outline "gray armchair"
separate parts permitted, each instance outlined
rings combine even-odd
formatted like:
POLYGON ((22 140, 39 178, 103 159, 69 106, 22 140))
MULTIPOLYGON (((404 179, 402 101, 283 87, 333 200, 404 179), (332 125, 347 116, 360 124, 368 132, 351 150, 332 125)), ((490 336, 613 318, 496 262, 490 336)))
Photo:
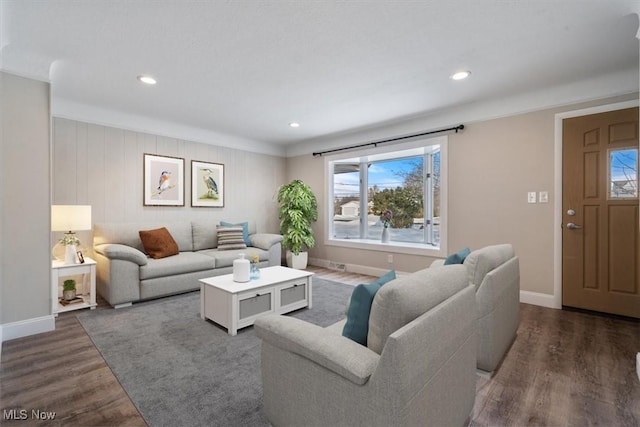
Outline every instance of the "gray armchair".
POLYGON ((340 426, 388 426, 392 425, 439 426, 461 426, 468 420, 474 404, 476 387, 477 318, 474 287, 469 285, 466 268, 460 266, 440 269, 426 269, 397 279, 382 286, 374 298, 369 320, 368 345, 363 346, 341 335, 344 320, 325 329, 289 316, 270 315, 258 319, 254 325, 257 334, 262 340, 262 370, 264 409, 269 421, 275 426, 325 425, 340 426))
MULTIPOLYGON (((477 368, 490 373, 496 370, 516 337, 516 333, 519 325, 519 300, 520 286, 519 259, 515 254, 511 244, 502 244, 482 248, 471 252, 464 261, 464 265, 467 269, 469 283, 475 287, 476 293, 478 320, 478 337, 477 368)), ((434 267, 443 265, 444 260, 437 260, 431 265, 434 267)))

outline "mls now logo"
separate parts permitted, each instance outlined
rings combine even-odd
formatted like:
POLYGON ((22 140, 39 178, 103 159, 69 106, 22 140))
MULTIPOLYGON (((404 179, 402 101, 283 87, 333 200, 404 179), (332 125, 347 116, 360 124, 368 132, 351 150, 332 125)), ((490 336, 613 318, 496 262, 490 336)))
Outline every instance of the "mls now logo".
POLYGON ((12 409, 8 410, 3 410, 3 419, 8 420, 26 420, 28 417, 28 411, 23 409, 21 410, 15 409, 12 409))
POLYGON ((29 418, 36 420, 53 420, 56 416, 56 412, 50 412, 32 409, 30 413, 25 409, 11 409, 9 410, 3 410, 3 420, 25 420, 29 418))

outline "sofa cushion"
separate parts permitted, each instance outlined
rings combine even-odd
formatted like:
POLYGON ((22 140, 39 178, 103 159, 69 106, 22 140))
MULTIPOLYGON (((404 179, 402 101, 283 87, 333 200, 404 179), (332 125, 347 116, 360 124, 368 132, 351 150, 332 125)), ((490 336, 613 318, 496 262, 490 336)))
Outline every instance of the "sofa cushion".
POLYGON ((467 269, 461 265, 452 265, 445 268, 429 268, 401 277, 386 284, 379 290, 374 298, 369 319, 369 328, 367 346, 380 355, 389 336, 399 329, 469 285, 467 278, 467 269))
POLYGON ((444 264, 444 265, 459 264, 463 264, 463 263, 465 259, 470 253, 470 248, 466 247, 450 255, 445 259, 444 264))
POLYGON ((213 249, 217 247, 217 233, 216 224, 211 221, 192 221, 191 225, 192 227, 192 235, 194 251, 198 251, 208 249, 213 249))
POLYGON ((371 307, 375 295, 384 284, 396 278, 395 270, 392 270, 381 277, 369 284, 360 284, 356 286, 352 294, 347 313, 347 320, 342 332, 342 335, 362 345, 367 346, 367 337, 369 325, 369 319, 371 307))
POLYGON ((253 247, 249 248, 232 250, 226 250, 210 249, 197 252, 198 253, 215 259, 215 268, 232 267, 234 259, 238 259, 239 254, 245 254, 245 259, 251 259, 253 255, 258 255, 260 262, 264 262, 269 261, 269 251, 263 250, 253 247))
POLYGON ((179 254, 178 246, 172 236, 166 228, 162 226, 162 228, 151 230, 140 230, 139 233, 140 240, 141 240, 145 251, 151 258, 156 259, 163 258, 179 254))
POLYGON ((489 246, 471 252, 465 259, 464 264, 467 267, 469 283, 474 284, 477 290, 487 273, 493 270, 515 256, 513 248, 511 244, 503 244, 499 245, 489 246))
POLYGON ((240 249, 247 248, 245 243, 242 235, 243 231, 243 227, 232 227, 216 226, 217 230, 218 250, 223 250, 240 249))
POLYGON ((170 276, 206 270, 214 269, 215 265, 215 260, 209 257, 199 253, 189 252, 182 252, 175 256, 159 259, 150 259, 146 265, 140 267, 140 280, 144 280, 161 277, 170 276))
POLYGON ((224 221, 220 221, 220 225, 226 227, 238 227, 238 226, 242 227, 242 235, 246 246, 250 246, 251 245, 251 241, 249 235, 248 222, 232 223, 231 223, 224 221))

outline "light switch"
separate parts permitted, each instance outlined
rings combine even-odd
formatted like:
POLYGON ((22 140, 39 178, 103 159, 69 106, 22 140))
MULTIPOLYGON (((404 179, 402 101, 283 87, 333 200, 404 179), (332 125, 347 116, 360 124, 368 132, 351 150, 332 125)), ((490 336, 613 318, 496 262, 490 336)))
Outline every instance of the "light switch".
POLYGON ((528 203, 536 203, 536 192, 528 192, 528 203))
POLYGON ((540 191, 539 194, 539 203, 548 203, 548 191, 540 191))

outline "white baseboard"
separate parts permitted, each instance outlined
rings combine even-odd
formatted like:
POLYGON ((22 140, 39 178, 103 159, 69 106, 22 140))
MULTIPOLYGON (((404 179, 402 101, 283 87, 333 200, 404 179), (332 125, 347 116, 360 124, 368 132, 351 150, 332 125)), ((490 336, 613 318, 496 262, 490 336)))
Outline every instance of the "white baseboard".
POLYGON ((562 308, 555 306, 554 297, 553 295, 521 290, 520 293, 520 302, 540 306, 550 308, 562 308))
MULTIPOLYGON (((379 277, 385 274, 390 270, 394 268, 391 267, 387 268, 378 268, 372 267, 353 264, 339 264, 344 266, 344 270, 340 269, 336 271, 343 271, 358 274, 368 275, 370 276, 379 277)), ((316 258, 309 258, 308 263, 311 265, 325 268, 332 269, 331 265, 332 261, 316 258)), ((398 275, 408 274, 407 273, 396 271, 398 275)))
POLYGON ((308 260, 308 264, 319 267, 328 268, 329 268, 329 262, 330 261, 321 259, 309 257, 308 260))
POLYGON ((1 325, 2 331, 1 333, 2 337, 2 341, 6 341, 14 339, 55 330, 55 318, 53 315, 50 315, 37 318, 28 319, 21 321, 9 323, 1 325))
MULTIPOLYGON (((556 306, 553 295, 521 290, 520 293, 520 302, 544 307, 551 308, 562 308, 556 306)), ((390 268, 378 268, 353 264, 339 264, 344 266, 344 270, 341 269, 337 271, 342 271, 379 277, 388 272, 390 268)), ((331 264, 335 265, 335 262, 317 258, 309 258, 308 263, 315 266, 331 269, 331 264)), ((398 276, 401 276, 410 273, 401 272, 397 272, 398 276)))

